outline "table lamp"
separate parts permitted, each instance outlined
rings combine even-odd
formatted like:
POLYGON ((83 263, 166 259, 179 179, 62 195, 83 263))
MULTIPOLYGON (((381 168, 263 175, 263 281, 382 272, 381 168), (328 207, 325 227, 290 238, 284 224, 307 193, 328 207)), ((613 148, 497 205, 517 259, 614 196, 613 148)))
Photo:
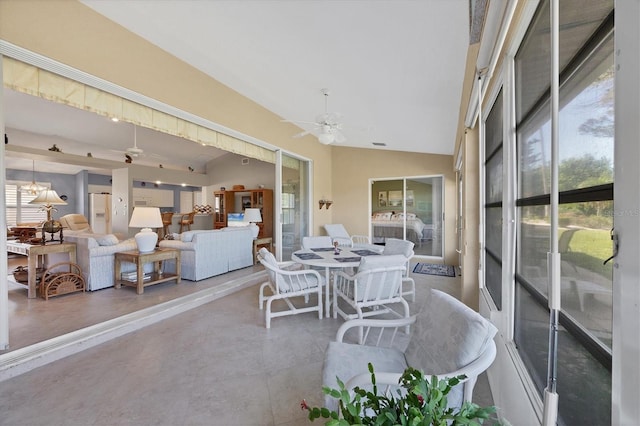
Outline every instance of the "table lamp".
POLYGON ((259 208, 246 208, 244 214, 244 221, 251 223, 248 225, 252 231, 254 240, 256 239, 259 233, 259 227, 254 223, 258 222, 262 222, 261 212, 259 208))
POLYGON ((133 228, 143 228, 134 236, 139 253, 148 253, 154 251, 159 235, 150 228, 162 228, 163 225, 159 207, 135 207, 133 211, 129 226, 133 228))
MULTIPOLYGON (((47 219, 42 226, 43 235, 42 240, 44 245, 45 237, 44 233, 51 233, 51 241, 53 241, 53 234, 62 231, 62 226, 59 221, 52 220, 52 210, 58 211, 53 205, 67 205, 67 203, 59 197, 55 190, 49 189, 45 189, 39 193, 37 197, 30 201, 29 204, 37 204, 42 205, 41 209, 46 211, 47 215, 47 219)), ((62 232, 59 239, 62 243, 62 232)))

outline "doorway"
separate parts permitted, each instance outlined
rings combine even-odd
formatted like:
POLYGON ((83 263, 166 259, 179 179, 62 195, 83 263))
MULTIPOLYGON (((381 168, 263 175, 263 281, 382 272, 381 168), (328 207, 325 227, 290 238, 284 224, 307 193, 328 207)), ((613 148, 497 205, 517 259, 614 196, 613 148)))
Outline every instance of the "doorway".
POLYGON ((444 194, 443 187, 443 176, 437 176, 425 176, 370 180, 371 194, 371 209, 370 236, 373 243, 384 245, 387 238, 397 238, 414 242, 415 255, 442 259, 444 238, 443 219, 444 194))

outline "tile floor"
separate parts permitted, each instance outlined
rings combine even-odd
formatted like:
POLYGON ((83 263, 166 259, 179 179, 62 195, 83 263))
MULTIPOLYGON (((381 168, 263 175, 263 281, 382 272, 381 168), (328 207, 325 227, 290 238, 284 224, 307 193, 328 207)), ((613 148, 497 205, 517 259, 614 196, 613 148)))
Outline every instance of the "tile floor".
MULTIPOLYGON (((325 347, 343 320, 317 319, 317 314, 311 313, 274 319, 270 330, 264 328, 264 317, 258 307, 258 286, 254 285, 215 301, 0 383, 0 425, 205 425, 244 426, 261 425, 288 426, 312 424, 298 405, 304 397, 310 405, 322 404, 321 373, 325 347)), ((459 279, 415 274, 418 297, 413 305, 417 309, 431 287, 459 296, 459 279)), ((482 375, 475 389, 474 401, 482 405, 493 404, 486 376, 482 375)), ((109 302, 104 295, 104 305, 130 305, 118 297, 109 302)), ((62 324, 70 307, 61 303, 58 315, 62 324)), ((168 283, 145 289, 145 296, 154 294, 151 289, 172 286, 168 283)), ((97 305, 83 314, 88 316, 99 310, 97 305)), ((135 299, 141 300, 133 291, 126 300, 135 299)), ((251 273, 255 268, 247 268, 243 273, 251 273)), ((77 323, 78 315, 68 315, 77 323)), ((184 287, 197 283, 185 282, 184 287)), ((86 296, 98 296, 100 292, 86 296)))

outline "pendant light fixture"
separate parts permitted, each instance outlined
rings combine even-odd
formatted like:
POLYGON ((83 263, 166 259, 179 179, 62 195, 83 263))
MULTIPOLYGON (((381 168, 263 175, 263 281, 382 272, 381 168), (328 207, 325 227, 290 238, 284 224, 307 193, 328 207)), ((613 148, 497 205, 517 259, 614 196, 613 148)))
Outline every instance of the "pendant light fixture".
POLYGON ((35 182, 35 160, 32 160, 32 180, 31 184, 23 185, 18 189, 22 192, 27 193, 31 195, 37 195, 42 191, 46 189, 46 187, 39 185, 35 182))

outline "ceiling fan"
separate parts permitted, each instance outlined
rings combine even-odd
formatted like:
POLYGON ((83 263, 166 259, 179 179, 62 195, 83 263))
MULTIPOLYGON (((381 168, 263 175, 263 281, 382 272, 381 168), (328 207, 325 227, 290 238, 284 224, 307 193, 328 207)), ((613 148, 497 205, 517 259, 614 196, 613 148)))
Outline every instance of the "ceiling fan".
POLYGON ((317 116, 315 122, 290 120, 282 120, 283 122, 287 122, 299 124, 310 124, 314 126, 312 129, 304 131, 293 136, 295 138, 303 137, 309 134, 313 134, 317 136, 319 142, 326 145, 334 143, 341 143, 347 140, 342 133, 341 113, 328 112, 328 98, 330 94, 329 89, 324 89, 320 89, 325 98, 325 113, 317 116))
POLYGON ((113 150, 111 151, 123 153, 125 157, 125 161, 128 163, 131 163, 133 159, 136 159, 145 155, 143 149, 137 146, 137 127, 135 124, 133 125, 134 131, 133 146, 129 147, 125 151, 119 150, 113 150))
POLYGON ((127 148, 125 152, 130 156, 135 158, 141 155, 144 153, 143 149, 139 148, 137 145, 137 127, 134 123, 134 143, 133 147, 131 147, 127 148))

